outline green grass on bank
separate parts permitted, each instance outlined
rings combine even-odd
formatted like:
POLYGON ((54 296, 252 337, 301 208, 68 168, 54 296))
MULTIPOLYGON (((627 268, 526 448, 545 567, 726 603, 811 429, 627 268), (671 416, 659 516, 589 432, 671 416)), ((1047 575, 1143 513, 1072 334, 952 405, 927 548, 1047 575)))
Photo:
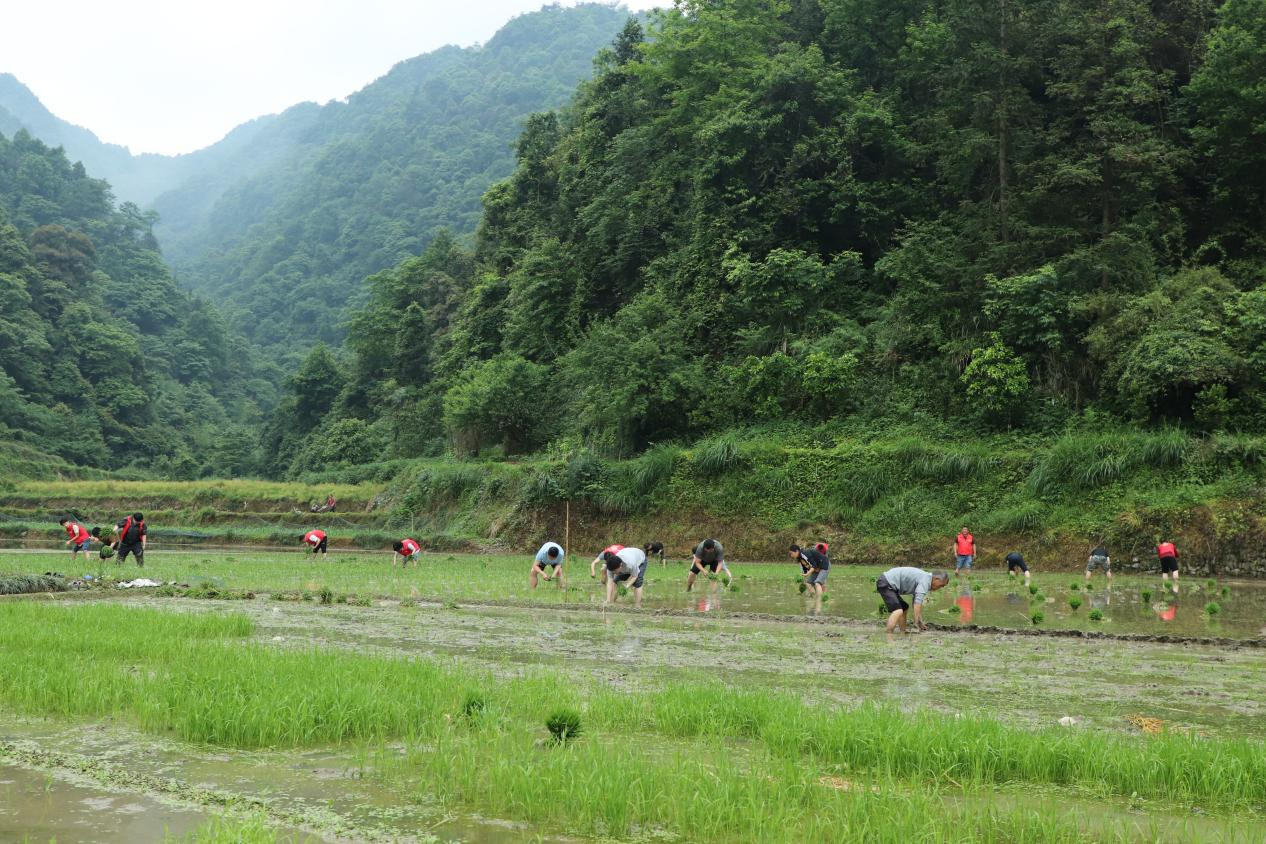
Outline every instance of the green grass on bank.
POLYGON ((1139 555, 1149 554, 1159 536, 1176 539, 1189 563, 1253 557, 1266 527, 1266 438, 1223 434, 1198 438, 1176 431, 1113 430, 1069 433, 1055 438, 996 434, 965 442, 895 430, 882 437, 814 432, 728 434, 684 448, 661 445, 632 460, 612 462, 581 450, 566 457, 471 461, 424 459, 334 470, 297 484, 251 481, 163 482, 18 482, 0 493, 0 513, 7 513, 9 529, 56 533, 36 517, 76 506, 100 518, 135 507, 160 513, 153 527, 242 541, 274 541, 306 518, 293 512, 333 491, 342 511, 327 519, 342 537, 367 547, 394 532, 410 532, 442 549, 490 544, 525 549, 561 532, 565 500, 571 502, 573 539, 586 544, 615 533, 686 547, 705 535, 722 536, 732 553, 750 558, 770 558, 807 533, 832 539, 841 562, 893 559, 900 553, 940 550, 964 523, 987 545, 1023 539, 1039 562, 1077 550, 1077 557, 1099 540, 1139 555))
POLYGON ((207 744, 247 748, 403 741, 409 751, 378 775, 422 784, 419 797, 569 832, 626 839, 657 828, 688 840, 767 841, 1028 841, 1137 840, 1133 832, 1043 804, 1004 808, 979 798, 995 786, 1072 789, 1101 798, 1173 801, 1229 812, 1260 811, 1266 804, 1266 755, 1258 742, 1169 735, 1142 737, 1063 729, 1022 730, 991 719, 874 707, 846 710, 810 706, 795 695, 769 690, 743 691, 714 682, 677 682, 651 693, 534 670, 508 680, 456 662, 400 658, 321 649, 284 649, 251 641, 252 623, 235 613, 189 614, 107 605, 57 605, 25 602, 0 604, 0 700, 19 713, 76 718, 120 717, 150 732, 207 744), (579 713, 581 737, 562 746, 551 743, 542 723, 559 708, 579 713))

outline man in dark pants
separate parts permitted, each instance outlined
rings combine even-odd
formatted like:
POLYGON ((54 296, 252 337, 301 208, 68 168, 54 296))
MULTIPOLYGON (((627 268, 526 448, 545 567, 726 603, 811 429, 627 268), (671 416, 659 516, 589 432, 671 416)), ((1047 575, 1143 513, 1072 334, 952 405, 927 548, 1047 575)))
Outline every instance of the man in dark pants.
POLYGON ((1031 574, 1022 554, 1017 551, 1012 551, 1006 556, 1005 560, 1007 564, 1009 577, 1016 575, 1017 571, 1022 571, 1027 585, 1031 579, 1031 574))
POLYGON ((312 553, 315 554, 319 553, 323 555, 328 554, 328 539, 327 535, 323 530, 315 529, 306 533, 303 537, 303 541, 312 547, 312 553))
POLYGON ((117 552, 117 563, 122 564, 130 553, 134 556, 138 567, 144 567, 144 555, 147 539, 147 528, 142 513, 134 513, 119 523, 115 548, 117 552))
POLYGON ((906 614, 911 606, 900 596, 912 595, 914 599, 913 621, 916 633, 927 629, 922 617, 923 604, 930 593, 944 587, 949 581, 948 574, 942 570, 930 573, 916 567, 897 567, 887 571, 876 580, 877 591, 882 598, 889 613, 886 631, 891 633, 899 627, 902 633, 908 632, 906 614))
POLYGON ((818 596, 825 592, 825 584, 830 568, 830 558, 816 547, 805 550, 793 543, 789 549, 790 556, 799 563, 805 576, 805 582, 811 592, 818 596))
POLYGON ((694 550, 691 568, 689 572, 686 588, 690 592, 698 575, 706 569, 714 575, 724 570, 728 575, 728 570, 725 565, 723 545, 717 540, 709 538, 699 543, 694 550))

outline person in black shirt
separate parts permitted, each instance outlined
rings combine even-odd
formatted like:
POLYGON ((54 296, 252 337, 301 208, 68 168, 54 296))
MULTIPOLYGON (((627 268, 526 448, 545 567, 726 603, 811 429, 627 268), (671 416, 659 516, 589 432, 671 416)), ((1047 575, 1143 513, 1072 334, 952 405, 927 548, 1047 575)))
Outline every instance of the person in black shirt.
POLYGON ((1031 574, 1022 554, 1016 551, 1012 551, 1005 558, 1007 565, 1009 576, 1015 576, 1018 571, 1022 571, 1027 585, 1031 579, 1031 574))
POLYGON ((798 545, 792 544, 789 549, 790 556, 799 563, 806 577, 805 582, 815 595, 821 595, 825 590, 825 584, 830 568, 830 558, 815 548, 801 549, 798 545))
POLYGON ((1085 575, 1085 580, 1089 582, 1095 568, 1102 568, 1105 572, 1108 583, 1110 586, 1112 578, 1111 561, 1109 553, 1104 544, 1100 543, 1091 553, 1089 557, 1085 575))

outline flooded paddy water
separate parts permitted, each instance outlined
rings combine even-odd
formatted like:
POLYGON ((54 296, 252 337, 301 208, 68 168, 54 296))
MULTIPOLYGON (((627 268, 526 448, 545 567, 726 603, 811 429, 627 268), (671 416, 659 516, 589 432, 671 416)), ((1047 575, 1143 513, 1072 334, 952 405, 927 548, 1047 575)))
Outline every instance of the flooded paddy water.
MULTIPOLYGON (((926 617, 938 627, 920 636, 886 636, 873 583, 878 570, 834 569, 826 602, 804 597, 790 566, 734 564, 736 590, 703 579, 686 594, 683 565, 656 566, 649 574, 645 607, 604 611, 586 567, 572 566, 572 589, 526 589, 526 568, 518 558, 441 558, 420 569, 391 570, 375 557, 314 562, 294 555, 226 560, 190 555, 168 561, 157 555, 144 574, 162 579, 214 578, 228 586, 259 590, 256 599, 230 602, 163 597, 123 589, 57 597, 68 609, 108 602, 186 613, 243 613, 253 621, 252 642, 280 649, 332 648, 361 654, 452 661, 510 679, 535 671, 558 675, 570 683, 640 693, 680 681, 717 683, 725 688, 790 691, 826 711, 875 702, 901 710, 993 717, 1021 727, 1048 728, 1070 718, 1073 729, 1139 736, 1140 716, 1182 733, 1239 740, 1266 740, 1266 648, 1245 646, 1262 637, 1266 589, 1258 583, 1185 579, 1175 601, 1155 577, 1119 576, 1109 589, 1099 576, 1087 592, 1079 574, 1036 573, 1037 596, 999 572, 981 573, 935 593, 926 617), (317 590, 322 587, 375 597, 370 606, 274 599, 270 590, 317 590), (1132 638, 1069 638, 955 630, 965 626, 1105 632, 1132 638), (1167 635, 1188 641, 1149 641, 1167 635)), ((428 799, 428 783, 407 772, 402 745, 250 751, 203 747, 135 731, 127 722, 21 718, 0 713, 0 789, 12 788, 0 814, 0 841, 159 841, 183 837, 228 806, 265 813, 274 827, 312 841, 455 841, 508 844, 553 840, 526 823, 480 818, 428 799)), ((1048 789, 1037 795, 1006 787, 954 797, 973 804, 1075 806, 1077 811, 1134 831, 1125 840, 1264 840, 1260 818, 1228 820, 1153 801, 1100 800, 1083 792, 1048 789)), ((313 683, 338 683, 335 677, 313 677, 313 683)), ((0 554, 0 571, 14 569, 0 554)))

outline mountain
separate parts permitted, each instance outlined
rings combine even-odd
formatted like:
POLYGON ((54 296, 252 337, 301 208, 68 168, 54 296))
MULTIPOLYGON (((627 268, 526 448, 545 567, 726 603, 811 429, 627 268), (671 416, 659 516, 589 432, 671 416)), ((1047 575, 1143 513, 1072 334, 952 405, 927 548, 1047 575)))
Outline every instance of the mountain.
POLYGON ((186 477, 205 472, 242 472, 252 465, 257 422, 275 401, 273 384, 281 378, 256 366, 254 353, 232 332, 211 303, 179 289, 159 254, 152 230, 153 218, 129 202, 116 208, 107 182, 90 177, 83 166, 20 129, 10 140, 0 133, 0 310, 0 441, 55 455, 78 467, 121 468, 135 466, 146 471, 186 477))
MULTIPOLYGON (((265 166, 254 160, 252 172, 238 165, 204 168, 201 175, 158 197, 153 204, 163 222, 156 231, 165 253, 185 285, 214 298, 252 339, 284 355, 318 341, 340 342, 347 303, 359 301, 365 277, 421 252, 437 232, 445 228, 469 237, 476 230, 482 193, 514 168, 514 143, 528 115, 564 104, 579 81, 591 74, 594 54, 614 37, 629 15, 612 6, 593 4, 567 8, 551 6, 508 22, 486 45, 468 48, 447 47, 400 63, 380 79, 342 101, 293 108, 260 128, 242 145, 245 154, 272 157, 265 166)), ((218 148, 237 140, 230 136, 218 148)))
POLYGON ((90 130, 70 123, 52 114, 26 86, 11 74, 0 74, 0 132, 10 137, 23 130, 52 148, 63 147, 69 160, 82 162, 87 172, 107 182, 116 199, 149 208, 160 194, 177 191, 185 201, 169 203, 178 215, 168 226, 180 226, 183 214, 200 213, 214 203, 231 184, 255 174, 288 153, 319 108, 312 103, 298 105, 281 114, 262 117, 239 126, 220 141, 204 149, 178 156, 150 154, 133 155, 126 147, 103 142, 90 130))
MULTIPOLYGON (((1266 431, 1266 135, 1266 22, 1262 0, 1229 0, 1212 19, 1201 4, 1114 0, 1032 0, 1024 4, 856 0, 770 4, 715 0, 680 5, 658 17, 647 38, 632 20, 565 109, 531 118, 518 142, 515 172, 487 192, 475 249, 438 237, 423 255, 370 278, 367 306, 352 317, 345 362, 315 348, 288 387, 265 434, 263 465, 276 474, 430 451, 563 454, 581 445, 618 455, 717 435, 696 452, 705 475, 741 464, 735 428, 776 429, 798 446, 895 431, 911 456, 930 432, 967 438, 998 430, 1089 432, 1107 437, 1155 425, 1211 433, 1209 453, 1229 442, 1226 461, 1257 464, 1262 455, 1235 434, 1266 431)), ((1017 482, 1038 493, 1062 476, 1106 491, 1137 466, 1178 466, 1186 445, 1116 452, 1090 439, 1062 447, 1040 476, 1017 482)), ((810 462, 797 477, 866 507, 878 500, 888 475, 872 466, 849 480, 810 462)), ((995 459, 986 449, 968 460, 910 461, 926 477, 969 487, 995 459)), ((635 501, 674 471, 672 453, 654 448, 613 503, 635 501)), ((893 521, 927 513, 895 493, 887 501, 893 521)), ((753 488, 790 488, 792 477, 752 476, 753 488)), ((592 466, 571 488, 601 476, 592 466)))

